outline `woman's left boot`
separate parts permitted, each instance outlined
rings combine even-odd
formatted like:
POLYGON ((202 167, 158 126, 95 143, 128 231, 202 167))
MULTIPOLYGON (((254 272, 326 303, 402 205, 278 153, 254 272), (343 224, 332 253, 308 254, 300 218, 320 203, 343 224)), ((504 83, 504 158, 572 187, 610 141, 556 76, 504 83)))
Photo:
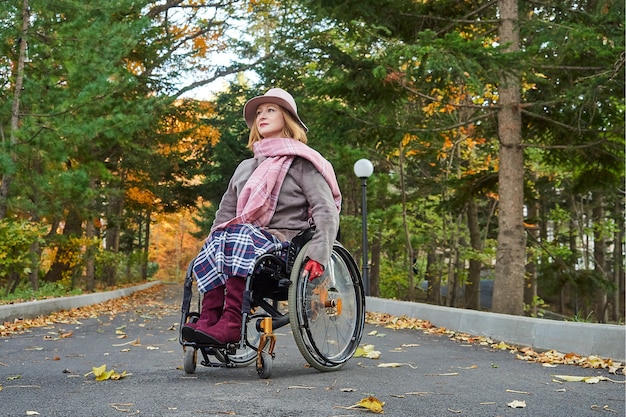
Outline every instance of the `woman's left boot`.
POLYGON ((222 345, 239 342, 241 337, 242 315, 243 294, 245 289, 246 279, 239 277, 229 277, 226 283, 226 290, 224 310, 219 321, 214 326, 205 326, 202 322, 197 326, 195 332, 195 341, 199 343, 217 345, 222 345))

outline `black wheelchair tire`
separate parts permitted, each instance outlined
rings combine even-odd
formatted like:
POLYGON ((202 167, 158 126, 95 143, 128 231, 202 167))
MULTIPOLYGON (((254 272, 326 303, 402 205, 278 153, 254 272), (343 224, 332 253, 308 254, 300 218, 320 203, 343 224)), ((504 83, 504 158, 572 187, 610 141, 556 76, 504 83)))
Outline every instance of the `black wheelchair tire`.
POLYGON ((288 300, 290 323, 294 339, 301 354, 310 365, 319 371, 326 372, 338 370, 352 357, 361 340, 365 318, 365 298, 360 273, 350 253, 338 242, 334 243, 331 260, 323 276, 311 282, 301 274, 309 242, 305 245, 296 258, 291 275, 292 284, 289 289, 288 300), (327 297, 336 297, 340 302, 340 309, 326 308, 319 309, 319 301, 314 293, 321 282, 328 282, 327 297), (318 311, 313 310, 317 304, 318 311))

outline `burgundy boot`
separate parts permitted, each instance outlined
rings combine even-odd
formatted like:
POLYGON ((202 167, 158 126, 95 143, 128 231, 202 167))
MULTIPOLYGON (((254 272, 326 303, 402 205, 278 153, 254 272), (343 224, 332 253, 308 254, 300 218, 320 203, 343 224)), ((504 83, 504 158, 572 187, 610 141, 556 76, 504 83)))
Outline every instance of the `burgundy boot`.
POLYGON ((199 318, 195 323, 191 322, 186 323, 182 328, 182 336, 184 341, 195 341, 195 330, 200 323, 206 323, 206 327, 211 326, 218 322, 223 310, 225 297, 224 290, 224 284, 211 290, 204 294, 199 318))
POLYGON ((238 342, 241 336, 243 294, 245 289, 246 279, 239 277, 230 277, 226 282, 226 292, 224 310, 222 316, 216 324, 210 327, 202 323, 198 324, 195 331, 195 341, 199 343, 221 345, 238 342))

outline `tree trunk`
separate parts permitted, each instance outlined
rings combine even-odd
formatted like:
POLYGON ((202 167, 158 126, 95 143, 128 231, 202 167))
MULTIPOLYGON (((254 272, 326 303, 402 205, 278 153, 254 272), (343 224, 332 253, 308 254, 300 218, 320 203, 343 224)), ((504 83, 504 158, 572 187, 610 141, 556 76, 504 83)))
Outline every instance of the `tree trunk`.
POLYGON ((440 290, 440 280, 437 275, 436 265, 437 261, 437 257, 434 252, 434 247, 427 255, 427 260, 425 274, 425 279, 428 283, 427 288, 427 293, 426 300, 433 303, 437 305, 441 305, 440 290))
MULTIPOLYGON (((531 317, 537 317, 538 311, 537 304, 538 298, 537 275, 537 257, 533 256, 528 262, 526 266, 526 282, 524 286, 524 301, 529 307, 529 313, 531 317)), ((540 241, 540 230, 537 224, 539 216, 539 201, 535 200, 528 205, 528 215, 529 221, 533 223, 533 225, 528 232, 532 239, 534 244, 540 241)), ((537 181, 537 175, 533 173, 533 181, 537 181)))
MULTIPOLYGON (((16 162, 16 157, 12 149, 17 143, 17 133, 20 123, 20 103, 24 77, 24 69, 27 47, 27 42, 30 18, 29 13, 29 0, 23 0, 22 7, 22 21, 21 36, 19 42, 19 51, 17 67, 15 75, 15 79, 11 117, 10 144, 9 148, 12 162, 16 162)), ((13 174, 5 171, 2 176, 2 181, 0 185, 0 219, 7 218, 8 202, 10 188, 13 178, 13 174)))
POLYGON ((399 165, 400 181, 402 205, 402 221, 405 235, 407 263, 408 267, 407 269, 408 275, 408 300, 413 302, 414 298, 414 276, 412 262, 414 256, 411 241, 410 231, 408 226, 405 182, 404 171, 404 148, 402 140, 399 147, 399 165))
POLYGON ((617 221, 618 227, 615 233, 614 244, 614 256, 613 260, 614 266, 614 274, 615 292, 613 298, 613 303, 612 316, 615 323, 621 322, 624 318, 622 314, 623 310, 625 277, 624 270, 624 254, 622 244, 624 237, 624 218, 620 217, 617 221))
POLYGON ((32 290, 36 292, 39 290, 39 269, 41 258, 42 251, 41 246, 39 242, 34 242, 30 248, 31 270, 29 274, 29 282, 30 280, 32 290))
POLYGON ((95 289, 95 253, 96 249, 92 243, 93 239, 95 236, 95 227, 93 219, 88 219, 86 226, 86 236, 88 243, 87 247, 86 260, 86 292, 93 292, 95 289))
MULTIPOLYGON (((480 276, 482 264, 481 261, 472 257, 469 262, 468 278, 465 287, 465 307, 469 309, 480 309, 480 276)), ((470 240, 470 244, 474 252, 481 253, 483 249, 478 220, 478 212, 475 200, 470 200, 468 204, 467 215, 470 240)))
MULTIPOLYGON (((498 89, 500 108, 498 112, 498 134, 500 142, 499 165, 499 222, 498 241, 496 257, 495 278, 492 310, 495 312, 516 315, 523 315, 523 298, 525 267, 525 244, 526 240, 523 219, 523 185, 524 167, 523 151, 521 143, 520 82, 518 74, 505 73, 502 78, 502 82, 498 89)), ((510 53, 519 50, 519 35, 518 4, 517 0, 498 0, 498 7, 500 15, 499 35, 501 44, 506 45, 510 53)))
MULTIPOLYGON (((606 272, 606 236, 603 227, 605 222, 604 199, 600 193, 595 193, 593 197, 594 203, 593 211, 594 237, 594 267, 595 271, 602 275, 603 279, 607 279, 606 272)), ((596 289, 595 300, 595 309, 598 322, 607 323, 608 319, 607 303, 608 299, 606 290, 602 286, 596 289)))
MULTIPOLYGON (((119 248, 123 207, 123 192, 119 190, 116 192, 111 192, 108 196, 108 204, 106 228, 105 240, 106 244, 106 250, 115 254, 119 253, 119 248)), ((118 266, 113 255, 109 262, 104 266, 102 279, 106 285, 110 286, 115 285, 117 278, 118 266)))
POLYGON ((148 275, 148 259, 150 240, 150 235, 151 215, 150 211, 147 211, 145 220, 146 222, 145 229, 143 246, 142 255, 142 279, 147 281, 148 275))
MULTIPOLYGON (((67 262, 70 249, 64 244, 60 243, 53 263, 51 267, 44 276, 44 281, 49 282, 57 282, 63 279, 65 274, 70 270, 71 266, 67 262)), ((66 239, 73 236, 78 238, 82 233, 82 220, 75 210, 70 209, 65 220, 65 224, 63 230, 63 235, 66 239)))

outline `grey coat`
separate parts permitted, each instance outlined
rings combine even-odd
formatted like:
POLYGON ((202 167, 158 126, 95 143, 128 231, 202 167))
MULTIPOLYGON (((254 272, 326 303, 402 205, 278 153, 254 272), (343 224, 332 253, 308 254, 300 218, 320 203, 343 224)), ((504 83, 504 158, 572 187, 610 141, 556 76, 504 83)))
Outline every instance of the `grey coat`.
MULTIPOLYGON (((275 213, 266 229, 283 240, 291 240, 297 233, 310 227, 309 218, 309 206, 311 209, 312 221, 316 228, 316 231, 306 255, 312 259, 327 267, 332 249, 332 245, 337 235, 339 226, 339 214, 334 202, 330 187, 319 171, 307 160, 296 156, 286 176, 280 192, 275 213)), ((216 214, 214 226, 229 221, 236 216, 237 199, 246 182, 262 159, 251 158, 242 161, 236 169, 231 179, 227 190, 223 196, 216 214)))

